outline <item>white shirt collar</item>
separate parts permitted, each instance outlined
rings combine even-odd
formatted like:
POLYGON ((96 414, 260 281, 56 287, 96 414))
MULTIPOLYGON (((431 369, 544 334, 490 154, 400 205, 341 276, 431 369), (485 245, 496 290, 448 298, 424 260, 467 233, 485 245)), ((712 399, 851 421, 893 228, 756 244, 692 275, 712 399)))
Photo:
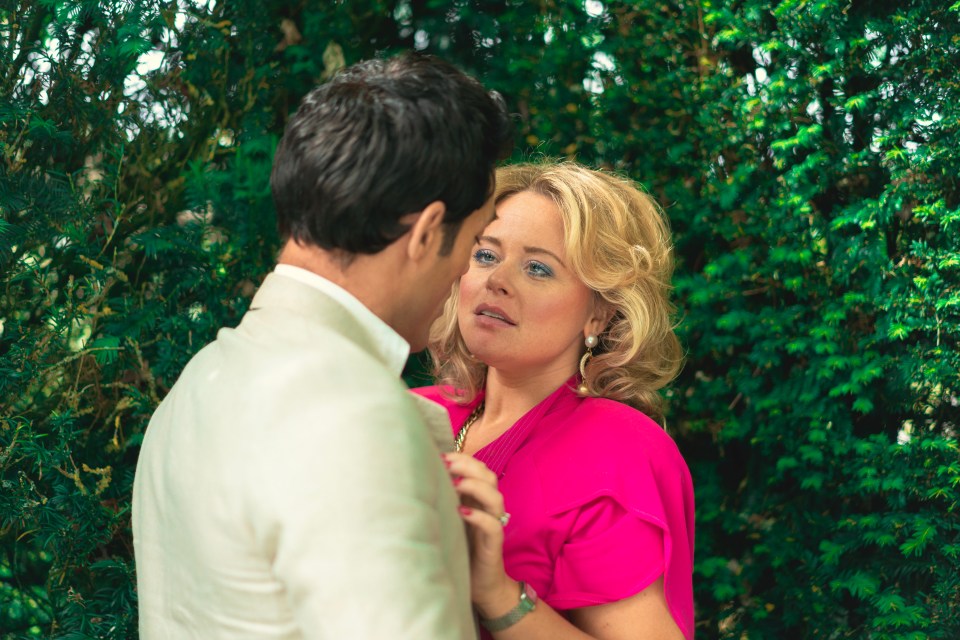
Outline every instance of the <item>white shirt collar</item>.
POLYGON ((392 328, 360 302, 356 297, 338 285, 317 274, 302 268, 287 264, 277 264, 274 270, 276 274, 296 280, 320 291, 340 304, 356 319, 358 324, 372 336, 380 355, 391 369, 396 371, 398 377, 402 372, 410 352, 410 344, 392 328))

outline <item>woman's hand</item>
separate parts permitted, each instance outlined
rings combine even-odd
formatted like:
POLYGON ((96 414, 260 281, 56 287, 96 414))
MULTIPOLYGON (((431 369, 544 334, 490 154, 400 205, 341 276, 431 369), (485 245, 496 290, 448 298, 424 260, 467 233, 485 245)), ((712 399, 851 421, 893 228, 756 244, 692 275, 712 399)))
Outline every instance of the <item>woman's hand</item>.
MULTIPOLYGON (((455 487, 461 499, 461 517, 468 524, 471 558, 471 586, 473 602, 481 616, 488 619, 500 617, 515 607, 519 600, 519 584, 505 573, 503 561, 504 526, 499 518, 505 514, 503 497, 498 489, 497 476, 481 462, 466 454, 448 453, 444 458, 455 487)), ((536 609, 513 626, 495 635, 499 638, 533 640, 587 640, 591 639, 614 640, 641 637, 662 640, 682 640, 682 634, 673 619, 667 606, 661 577, 643 591, 620 601, 570 610, 568 619, 559 614, 541 600, 536 609)))
POLYGON ((462 518, 468 525, 471 555, 471 588, 473 601, 483 617, 495 617, 509 611, 516 603, 519 585, 504 572, 503 557, 504 526, 501 521, 505 513, 503 497, 497 487, 497 476, 482 462, 466 454, 451 453, 443 455, 456 490, 461 499, 460 513, 462 518))

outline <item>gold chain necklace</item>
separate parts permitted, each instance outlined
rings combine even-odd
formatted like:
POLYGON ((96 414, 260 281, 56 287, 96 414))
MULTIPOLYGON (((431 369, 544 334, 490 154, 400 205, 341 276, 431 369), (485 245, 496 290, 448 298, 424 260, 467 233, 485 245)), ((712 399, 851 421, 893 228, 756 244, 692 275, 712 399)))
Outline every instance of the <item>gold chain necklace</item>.
POLYGON ((463 447, 466 436, 469 429, 480 417, 483 413, 485 404, 482 400, 468 417, 459 430, 455 438, 455 449, 457 453, 462 452, 463 447))

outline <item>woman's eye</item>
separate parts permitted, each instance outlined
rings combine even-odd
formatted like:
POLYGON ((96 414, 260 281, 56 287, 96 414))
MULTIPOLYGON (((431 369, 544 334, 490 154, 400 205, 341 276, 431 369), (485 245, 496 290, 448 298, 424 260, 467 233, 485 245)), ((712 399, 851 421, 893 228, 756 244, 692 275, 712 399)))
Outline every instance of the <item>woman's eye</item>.
POLYGON ((494 262, 496 257, 492 252, 486 249, 481 248, 481 249, 476 250, 473 256, 474 261, 480 264, 490 264, 494 262))
POLYGON ((533 261, 528 264, 527 269, 529 274, 535 277, 544 278, 553 276, 553 271, 543 263, 533 261))

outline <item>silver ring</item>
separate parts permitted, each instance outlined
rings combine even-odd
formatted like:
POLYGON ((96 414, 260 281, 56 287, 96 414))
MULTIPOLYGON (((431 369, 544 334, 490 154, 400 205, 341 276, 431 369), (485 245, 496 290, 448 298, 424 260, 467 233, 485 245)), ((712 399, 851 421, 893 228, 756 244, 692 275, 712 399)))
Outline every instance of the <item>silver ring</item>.
POLYGON ((510 514, 505 512, 503 515, 498 518, 498 519, 502 526, 506 527, 509 521, 511 516, 510 514))

